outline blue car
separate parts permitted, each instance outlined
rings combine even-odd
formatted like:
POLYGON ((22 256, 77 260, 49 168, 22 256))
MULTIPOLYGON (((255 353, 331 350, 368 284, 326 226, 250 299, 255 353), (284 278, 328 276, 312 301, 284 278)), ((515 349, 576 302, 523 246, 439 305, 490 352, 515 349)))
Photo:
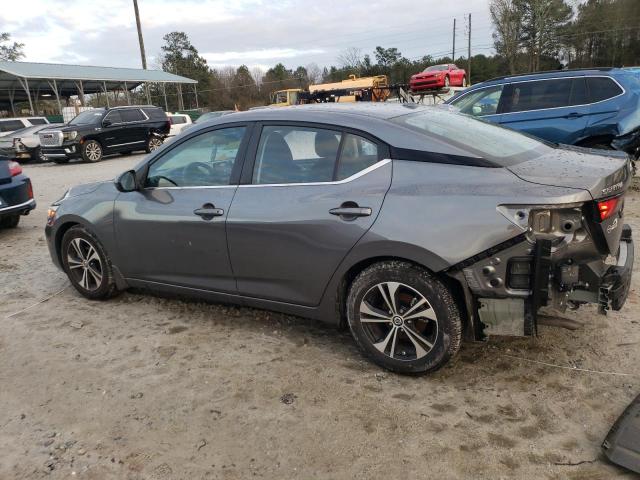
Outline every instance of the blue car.
POLYGON ((555 71, 497 78, 475 85, 445 102, 458 108, 461 112, 528 133, 551 142, 594 148, 601 148, 622 150, 637 158, 640 150, 640 78, 632 69, 607 68, 555 71))

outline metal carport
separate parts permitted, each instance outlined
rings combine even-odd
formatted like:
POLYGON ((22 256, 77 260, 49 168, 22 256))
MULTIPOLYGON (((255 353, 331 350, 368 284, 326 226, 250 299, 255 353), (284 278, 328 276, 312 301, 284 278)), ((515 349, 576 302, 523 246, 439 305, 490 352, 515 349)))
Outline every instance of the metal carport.
POLYGON ((151 103, 148 84, 159 84, 164 95, 165 107, 167 109, 166 84, 177 84, 179 105, 183 105, 182 94, 182 84, 193 86, 197 105, 197 81, 174 74, 158 70, 147 70, 141 69, 42 63, 0 61, 0 108, 7 107, 15 114, 15 103, 28 101, 31 114, 35 114, 34 103, 43 96, 54 98, 62 115, 62 99, 77 95, 84 106, 84 95, 104 93, 108 103, 107 92, 124 90, 128 104, 131 90, 145 84, 147 102, 151 103))

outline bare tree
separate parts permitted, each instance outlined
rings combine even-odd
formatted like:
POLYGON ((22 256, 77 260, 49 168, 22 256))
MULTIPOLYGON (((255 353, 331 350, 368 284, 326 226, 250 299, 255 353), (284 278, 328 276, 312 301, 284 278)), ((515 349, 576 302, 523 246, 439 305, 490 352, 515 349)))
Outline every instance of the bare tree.
POLYGON ((490 7, 490 14, 495 30, 493 34, 494 44, 498 54, 504 56, 507 60, 511 74, 516 74, 516 61, 520 50, 522 34, 522 18, 518 7, 517 0, 491 0, 490 7))
POLYGON ((359 69, 362 64, 362 52, 360 48, 354 47, 349 47, 340 54, 337 58, 338 62, 343 68, 354 69, 359 69))
POLYGON ((322 72, 319 66, 315 63, 311 63, 306 66, 307 76, 308 80, 310 84, 316 84, 321 82, 323 77, 322 72))
POLYGON ((7 33, 0 33, 0 56, 0 60, 7 61, 17 61, 25 56, 23 50, 24 44, 16 42, 10 43, 11 38, 11 34, 7 33), (8 42, 8 45, 1 45, 8 42))
POLYGON ((259 86, 262 84, 263 78, 265 74, 264 70, 257 66, 255 66, 251 68, 250 72, 253 79, 256 85, 259 86))

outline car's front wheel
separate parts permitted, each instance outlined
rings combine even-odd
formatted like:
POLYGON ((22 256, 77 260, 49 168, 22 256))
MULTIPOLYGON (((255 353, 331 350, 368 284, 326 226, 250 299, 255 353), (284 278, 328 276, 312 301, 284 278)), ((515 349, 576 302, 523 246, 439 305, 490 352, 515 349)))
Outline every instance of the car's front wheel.
POLYGON ((463 75, 462 80, 461 86, 466 88, 467 84, 466 76, 464 76, 463 75))
POLYGON ((450 80, 449 76, 445 76, 444 84, 445 88, 448 88, 450 85, 450 80))
POLYGON ((375 264, 362 271, 351 284, 347 299, 347 318, 352 335, 361 349, 378 365, 399 373, 425 373, 440 368, 459 350, 461 339, 461 321, 459 309, 449 289, 441 282, 424 269, 407 262, 397 261, 388 261, 375 264))
POLYGON ((61 256, 63 267, 75 289, 84 296, 90 299, 107 299, 117 292, 110 261, 99 240, 88 230, 81 226, 75 226, 65 232, 61 244, 61 256))
POLYGON ((82 157, 85 162, 89 162, 91 163, 98 162, 102 159, 103 155, 103 151, 102 147, 98 141, 94 140, 88 140, 83 144, 81 154, 82 152, 82 157))

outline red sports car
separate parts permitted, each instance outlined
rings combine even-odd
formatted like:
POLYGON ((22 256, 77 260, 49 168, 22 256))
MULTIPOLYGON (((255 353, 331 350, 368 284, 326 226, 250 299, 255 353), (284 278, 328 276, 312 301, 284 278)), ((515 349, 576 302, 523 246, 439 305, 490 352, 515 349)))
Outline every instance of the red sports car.
POLYGON ((413 75, 410 80, 410 90, 414 92, 428 90, 446 88, 450 86, 467 86, 467 81, 465 69, 460 69, 454 64, 428 66, 423 72, 413 75))

